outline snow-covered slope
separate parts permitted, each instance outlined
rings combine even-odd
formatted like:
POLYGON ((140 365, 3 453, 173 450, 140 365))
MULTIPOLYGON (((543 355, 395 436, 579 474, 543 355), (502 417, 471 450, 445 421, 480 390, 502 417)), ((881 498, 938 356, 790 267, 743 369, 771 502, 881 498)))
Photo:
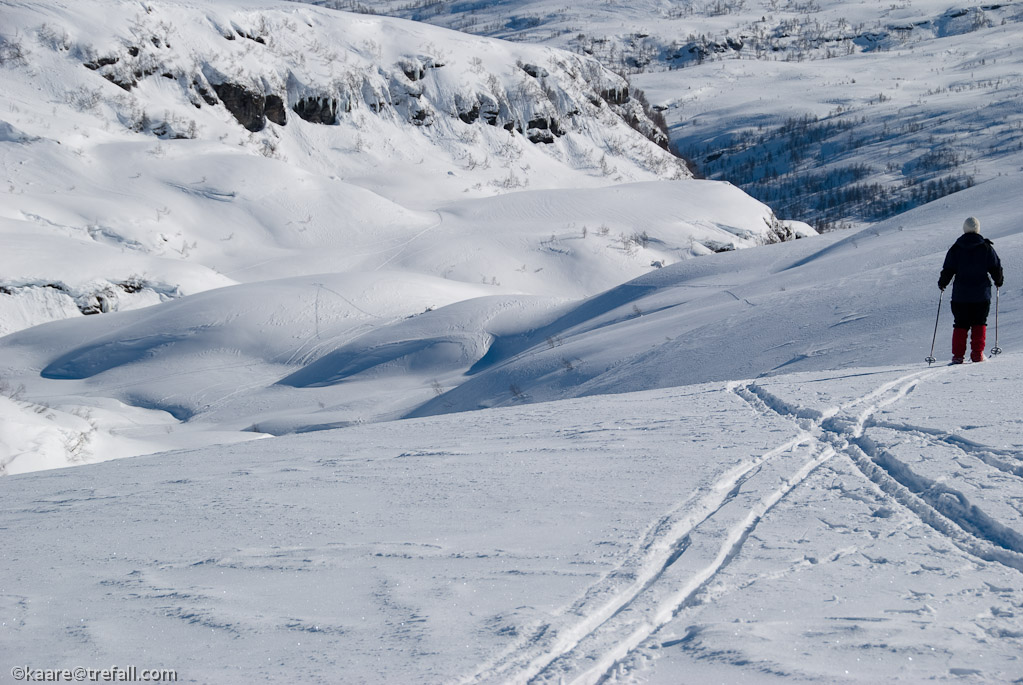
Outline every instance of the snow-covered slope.
MULTIPOLYGON (((464 384, 417 410, 416 415, 513 403, 674 386, 696 382, 921 360, 928 355, 939 297, 936 282, 946 249, 958 236, 960 219, 977 207, 985 207, 983 233, 995 242, 1010 274, 1000 298, 999 326, 1002 343, 1019 344, 1019 286, 1013 283, 1013 265, 1023 263, 1023 227, 1019 223, 1011 194, 1018 182, 1002 178, 858 231, 835 233, 811 240, 678 264, 568 307, 548 324, 495 342, 464 384)), ((947 349, 951 321, 946 297, 938 346, 940 355, 947 349)))
MULTIPOLYGON (((936 277, 945 251, 958 234, 960 219, 976 206, 990 207, 981 217, 984 234, 994 239, 1009 270, 999 309, 1001 342, 1009 350, 1019 339, 1019 292, 1010 266, 1023 260, 1010 178, 983 184, 876 227, 685 260, 583 300, 497 293, 494 286, 390 272, 304 277, 218 289, 152 308, 51 323, 0 339, 0 371, 31 413, 41 405, 86 411, 102 397, 154 413, 152 423, 120 435, 158 439, 168 447, 212 443, 229 430, 238 439, 504 405, 803 371, 918 362, 928 354, 937 301, 936 277)), ((31 471, 43 464, 31 447, 8 446, 7 472, 31 471)), ((101 460, 113 455, 87 440, 71 455, 74 460, 101 460)), ((937 353, 947 349, 949 318, 946 301, 937 353)), ((595 238, 577 236, 556 249, 581 250, 595 238)), ((676 187, 727 192, 721 185, 690 182, 676 187)), ((547 211, 530 201, 520 212, 547 211)))
MULTIPOLYGON (((2 2, 0 162, 7 173, 0 256, 0 362, 0 474, 0 625, 0 683, 55 667, 175 669, 179 682, 445 682, 472 683, 1013 681, 1023 646, 1023 445, 1018 437, 1023 246, 1014 176, 983 177, 971 188, 858 231, 815 236, 726 183, 686 180, 676 161, 623 121, 621 80, 587 62, 543 48, 496 43, 394 20, 355 17, 295 3, 183 2, 128 4, 90 0, 74 4, 2 2), (1006 353, 984 364, 927 367, 941 260, 967 215, 977 215, 1007 265, 996 338, 1006 353), (523 127, 489 124, 486 93, 523 127), (574 104, 593 110, 531 126, 574 104)), ((945 301, 935 356, 947 359, 950 318, 945 301)))
POLYGON ((1023 112, 1020 108, 1023 8, 1018 2, 975 4, 938 0, 917 0, 895 3, 825 0, 796 1, 756 0, 669 3, 648 1, 624 3, 584 0, 567 5, 546 0, 405 3, 394 0, 327 0, 326 4, 399 15, 483 35, 561 47, 593 57, 631 77, 670 124, 673 144, 703 175, 736 183, 786 216, 797 216, 819 227, 832 228, 884 219, 976 182, 1020 171, 1023 112))
MULTIPOLYGON (((124 429, 119 418, 96 419, 103 405, 137 418, 154 409, 151 427, 164 437, 185 419, 212 437, 296 415, 273 428, 308 424, 310 408, 331 411, 327 425, 397 417, 447 387, 487 346, 467 343, 443 369, 417 365, 432 377, 380 384, 363 399, 298 396, 273 384, 371 331, 445 305, 487 296, 529 312, 596 293, 684 258, 813 234, 804 224, 779 222, 769 208, 729 185, 689 181, 684 164, 657 145, 664 142, 623 78, 584 58, 548 48, 502 43, 396 19, 369 18, 287 2, 158 3, 138 6, 92 0, 72 5, 4 3, 0 148, 7 189, 0 215, 0 334, 29 329, 3 361, 5 394, 18 399, 3 415, 21 429, 7 433, 0 454, 4 472, 152 451, 146 428, 114 450, 99 438, 124 429), (271 386, 273 397, 253 412, 249 390, 271 386), (53 319, 69 319, 65 327, 33 329, 53 319), (39 423, 48 406, 60 420, 39 423)), ((469 306, 468 338, 485 341, 496 316, 490 302, 469 306)), ((194 444, 177 435, 164 445, 194 444)), ((336 377, 335 369, 303 387, 336 377)), ((413 322, 402 335, 419 335, 413 322)))
POLYGON ((1023 458, 1017 399, 1023 358, 1009 351, 993 363, 955 368, 906 365, 811 373, 567 401, 349 428, 0 479, 4 550, 0 558, 0 659, 5 680, 11 667, 87 666, 177 669, 179 682, 232 683, 297 681, 313 683, 418 682, 504 683, 687 682, 1009 682, 1018 677, 1023 638, 1023 542, 1020 538, 1023 458))
MULTIPOLYGON (((0 257, 0 334, 70 314, 130 308, 235 283, 308 274, 383 268, 437 224, 436 211, 453 203, 527 189, 600 188, 624 182, 687 178, 683 163, 659 147, 666 144, 622 79, 591 60, 547 48, 502 43, 395 19, 368 18, 281 1, 128 4, 93 0, 71 4, 3 3, 0 159, 6 174, 0 225, 7 248, 0 257)), ((591 268, 602 289, 636 274, 638 265, 617 260, 591 268)), ((768 229, 760 217, 744 229, 754 240, 736 240, 736 247, 757 243, 768 229)), ((466 270, 461 245, 443 257, 444 269, 466 270)), ((408 270, 442 276, 436 264, 405 260, 408 270)), ((470 274, 473 282, 504 277, 504 273, 470 274)), ((556 287, 538 277, 529 286, 550 291, 556 287)))

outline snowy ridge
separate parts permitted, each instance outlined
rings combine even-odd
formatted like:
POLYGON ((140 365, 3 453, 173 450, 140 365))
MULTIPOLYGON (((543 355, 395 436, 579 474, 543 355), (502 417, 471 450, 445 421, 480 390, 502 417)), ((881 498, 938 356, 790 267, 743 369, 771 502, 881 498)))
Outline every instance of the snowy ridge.
MULTIPOLYGON (((5 333, 78 309, 84 313, 136 306, 111 295, 122 282, 142 282, 151 302, 236 283, 313 273, 380 268, 388 264, 388 245, 409 245, 437 221, 434 211, 459 199, 492 197, 512 190, 608 187, 621 182, 689 178, 683 162, 660 148, 666 144, 623 79, 589 59, 547 48, 511 45, 398 20, 367 18, 285 2, 122 5, 101 0, 62 7, 26 3, 6 4, 0 72, 5 82, 2 151, 9 199, 0 220, 15 249, 3 257, 1 286, 41 311, 4 320, 5 333), (29 289, 50 283, 66 286, 59 311, 29 289), (73 251, 89 257, 64 264, 46 263, 49 256, 73 251)), ((761 243, 769 231, 759 219, 732 247, 761 243)), ((409 269, 437 274, 435 264, 411 264, 409 269)))
POLYGON ((926 0, 896 3, 755 0, 666 3, 655 2, 611 3, 587 0, 567 6, 545 0, 462 3, 328 0, 325 4, 406 17, 484 35, 560 47, 597 58, 630 76, 670 127, 672 143, 705 177, 732 181, 785 216, 796 216, 820 229, 856 226, 884 219, 982 181, 1020 170, 1020 52, 1023 13, 1018 2, 979 4, 926 0))

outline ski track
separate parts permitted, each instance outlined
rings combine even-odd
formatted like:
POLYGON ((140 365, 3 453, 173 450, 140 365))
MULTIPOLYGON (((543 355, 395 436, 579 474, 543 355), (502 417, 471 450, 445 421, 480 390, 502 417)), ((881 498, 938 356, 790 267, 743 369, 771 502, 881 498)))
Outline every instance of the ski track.
POLYGON ((580 685, 601 683, 624 674, 629 655, 693 602, 711 581, 737 557, 750 535, 772 508, 830 458, 851 448, 852 441, 861 439, 873 413, 908 396, 922 379, 941 371, 931 370, 901 376, 839 406, 818 410, 799 407, 776 397, 753 382, 733 382, 727 387, 759 414, 775 414, 794 421, 798 429, 795 437, 733 468, 696 499, 689 498, 651 526, 634 553, 589 590, 576 604, 461 682, 465 685, 494 681, 519 683, 568 682, 580 685), (631 575, 633 579, 624 589, 615 589, 616 582, 631 575), (727 520, 724 530, 720 526, 719 517, 727 520))
POLYGON ((496 680, 519 683, 530 682, 550 669, 554 662, 573 651, 585 640, 619 616, 659 581, 667 570, 679 560, 689 546, 692 532, 710 519, 735 497, 744 483, 756 475, 765 463, 808 442, 810 435, 801 433, 781 445, 738 465, 719 479, 694 503, 689 498, 653 525, 634 554, 589 590, 581 601, 562 614, 563 620, 561 626, 543 625, 526 644, 517 644, 493 662, 462 682, 466 684, 496 680), (636 578, 623 589, 615 592, 616 581, 629 576, 636 578), (573 623, 574 616, 582 617, 573 623))
POLYGON ((990 517, 958 491, 917 474, 866 435, 871 426, 919 433, 953 446, 1005 473, 1023 477, 1023 467, 1002 458, 1019 458, 1017 453, 992 449, 944 432, 873 421, 874 414, 908 396, 924 381, 945 373, 948 369, 929 369, 902 375, 844 403, 821 410, 800 407, 770 393, 754 381, 729 383, 728 388, 760 415, 778 415, 795 423, 796 436, 726 472, 703 493, 689 497, 652 525, 634 551, 620 565, 595 584, 574 605, 461 682, 465 685, 486 682, 600 684, 629 674, 630 656, 681 612, 699 602, 704 590, 741 552, 746 541, 772 508, 830 458, 842 454, 893 503, 905 507, 968 555, 1023 571, 1023 536, 990 517), (632 579, 622 590, 616 587, 623 577, 632 579))
MULTIPOLYGON (((860 472, 892 500, 906 508, 966 553, 983 560, 1002 564, 1023 572, 1023 535, 995 520, 955 489, 917 474, 907 465, 866 435, 867 428, 873 426, 907 430, 906 426, 894 426, 872 421, 872 414, 910 394, 922 380, 944 373, 946 369, 936 369, 904 376, 881 386, 873 392, 849 402, 842 408, 852 408, 860 404, 868 404, 854 420, 835 414, 820 422, 821 438, 833 444, 850 459, 860 472)), ((940 431, 911 429, 938 439, 980 459, 994 468, 1017 476, 1021 475, 1019 465, 1006 463, 994 456, 994 450, 940 431)), ((746 388, 765 405, 805 426, 805 413, 756 385, 750 383, 746 388)), ((1014 453, 999 451, 1004 455, 1018 456, 1014 453)))
POLYGON ((967 455, 983 462, 987 465, 1006 474, 1023 478, 1023 455, 1017 451, 995 448, 972 441, 957 435, 937 429, 873 420, 868 424, 872 427, 889 429, 922 437, 932 442, 945 444, 954 448, 967 455))

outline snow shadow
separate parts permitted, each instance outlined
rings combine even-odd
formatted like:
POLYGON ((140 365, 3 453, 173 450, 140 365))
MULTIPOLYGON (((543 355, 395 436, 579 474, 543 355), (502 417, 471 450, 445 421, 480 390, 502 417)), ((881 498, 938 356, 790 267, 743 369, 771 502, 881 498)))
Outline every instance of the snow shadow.
POLYGON ((114 368, 133 363, 154 356, 159 349, 187 340, 195 334, 193 330, 175 333, 162 333, 136 338, 102 342, 78 348, 59 357, 44 368, 41 372, 42 378, 62 380, 80 380, 92 377, 114 368))

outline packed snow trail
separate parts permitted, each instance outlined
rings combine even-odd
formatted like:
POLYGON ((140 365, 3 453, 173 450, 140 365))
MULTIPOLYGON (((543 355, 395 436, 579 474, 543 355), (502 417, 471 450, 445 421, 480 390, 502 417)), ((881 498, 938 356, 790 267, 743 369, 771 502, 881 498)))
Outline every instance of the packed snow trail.
POLYGON ((571 614, 582 618, 573 624, 548 625, 527 649, 511 651, 462 682, 569 682, 581 685, 602 682, 611 676, 622 676, 621 665, 631 652, 666 625, 740 553, 744 543, 771 509, 828 459, 858 446, 873 415, 908 396, 924 380, 942 374, 948 369, 929 369, 900 376, 846 402, 820 410, 801 408, 778 398, 754 382, 730 383, 727 388, 745 401, 756 414, 774 414, 795 421, 796 435, 774 448, 747 461, 722 476, 698 499, 689 498, 658 521, 637 551, 639 557, 627 560, 619 571, 605 579, 605 584, 626 574, 626 568, 632 569, 633 582, 615 593, 599 585, 590 588, 571 614))
MULTIPOLYGON (((923 521, 945 535, 963 550, 982 559, 1003 564, 1023 572, 1023 535, 991 518, 952 487, 915 474, 910 468, 865 434, 874 414, 912 393, 922 381, 951 371, 946 367, 911 374, 885 384, 871 393, 848 404, 845 408, 868 404, 859 414, 851 418, 836 414, 821 422, 822 439, 832 443, 851 460, 864 475, 900 504, 915 513, 923 521), (886 397, 877 403, 872 403, 880 397, 886 397)), ((780 414, 799 419, 801 413, 761 388, 750 386, 766 405, 780 414)), ((1020 465, 1002 464, 1000 469, 1015 473, 1020 470, 1020 465)))
MULTIPOLYGON (((792 419, 800 429, 799 440, 814 443, 821 456, 808 462, 798 476, 787 483, 787 487, 773 494, 773 502, 750 509, 750 523, 737 541, 734 528, 721 548, 730 550, 715 572, 741 551, 741 543, 773 505, 829 458, 837 454, 845 455, 862 474, 888 495, 893 506, 902 505, 965 552, 980 559, 998 563, 1023 572, 1023 536, 989 516, 953 488, 916 475, 907 466, 865 435, 868 427, 883 425, 873 420, 874 415, 906 398, 924 381, 939 378, 950 369, 939 368, 905 374, 839 406, 818 410, 800 407, 775 396, 754 382, 730 384, 731 389, 759 412, 769 411, 792 419)), ((579 658, 582 664, 588 659, 597 663, 588 670, 571 676, 568 681, 576 684, 601 683, 629 676, 631 666, 643 661, 628 658, 634 650, 666 624, 666 620, 636 632, 610 650, 579 658)), ((685 608, 686 601, 709 582, 711 574, 693 576, 688 594, 674 606, 673 616, 685 608)), ((1017 475, 1023 463, 1012 464, 996 460, 995 469, 1017 475)), ((966 441, 970 453, 987 454, 990 448, 966 441)), ((964 444, 964 439, 945 434, 943 441, 958 445, 964 444)), ((1020 460, 1020 453, 1001 450, 1004 455, 1020 460)), ((986 463, 992 459, 977 457, 986 463)))

